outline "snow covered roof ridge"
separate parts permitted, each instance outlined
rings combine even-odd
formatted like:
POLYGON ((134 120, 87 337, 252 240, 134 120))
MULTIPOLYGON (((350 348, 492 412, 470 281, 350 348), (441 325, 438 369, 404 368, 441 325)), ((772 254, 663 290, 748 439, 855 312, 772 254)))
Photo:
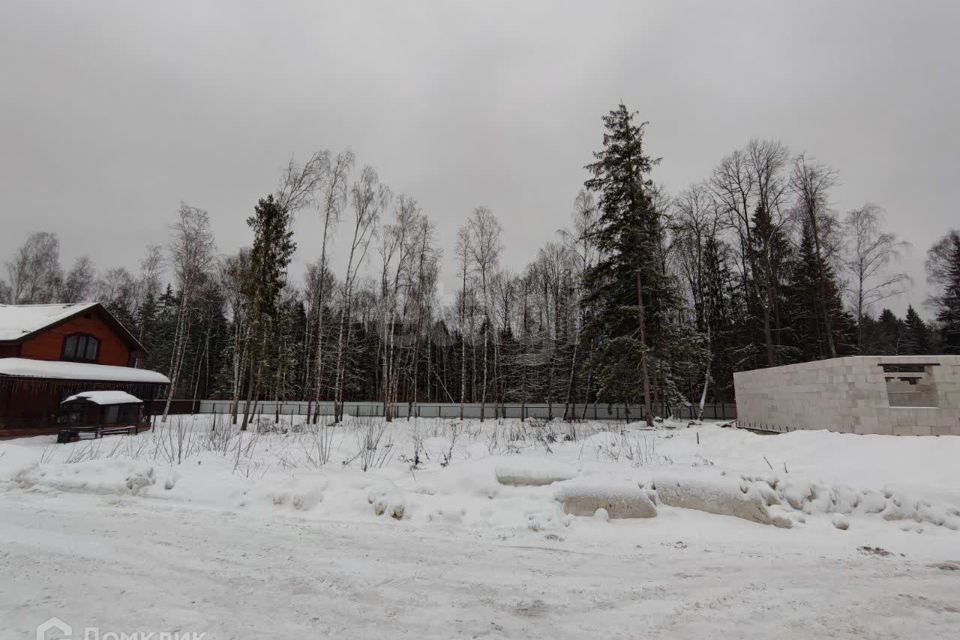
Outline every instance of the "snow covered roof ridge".
POLYGON ((169 384, 169 379, 159 372, 129 367, 57 361, 49 361, 20 358, 0 358, 0 376, 96 381, 142 383, 169 384))
POLYGON ((40 304, 20 305, 0 304, 0 341, 13 341, 73 316, 97 305, 96 301, 64 304, 40 304))

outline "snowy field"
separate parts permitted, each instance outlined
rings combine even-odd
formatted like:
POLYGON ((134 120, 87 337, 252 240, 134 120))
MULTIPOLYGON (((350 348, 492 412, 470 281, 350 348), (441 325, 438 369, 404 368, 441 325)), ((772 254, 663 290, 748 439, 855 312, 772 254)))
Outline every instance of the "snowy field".
POLYGON ((73 636, 115 640, 120 633, 204 634, 206 640, 233 638, 500 638, 960 638, 960 437, 885 437, 806 432, 767 436, 711 425, 666 424, 647 431, 643 425, 487 422, 353 420, 335 429, 265 421, 261 432, 238 433, 213 416, 177 418, 147 434, 60 445, 49 436, 0 442, 0 638, 33 638, 36 626, 54 615, 73 627, 73 636))

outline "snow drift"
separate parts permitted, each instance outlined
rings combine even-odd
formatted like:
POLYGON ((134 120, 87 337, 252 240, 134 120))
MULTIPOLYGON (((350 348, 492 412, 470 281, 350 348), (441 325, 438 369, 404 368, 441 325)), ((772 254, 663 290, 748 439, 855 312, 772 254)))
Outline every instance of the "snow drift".
POLYGON ((653 481, 653 486, 662 503, 669 506, 697 510, 720 515, 727 515, 763 524, 770 524, 783 528, 792 528, 792 521, 781 513, 772 511, 771 507, 779 504, 779 500, 768 485, 723 476, 711 477, 683 476, 668 474, 658 474, 653 481))
POLYGON ((579 516, 592 516, 602 508, 611 519, 630 518, 651 518, 657 516, 656 493, 634 483, 622 482, 575 481, 564 484, 558 492, 557 497, 563 504, 564 513, 579 516))
POLYGON ((540 458, 525 457, 521 459, 510 460, 497 466, 495 470, 498 482, 503 485, 522 486, 541 486, 572 479, 577 475, 577 470, 571 466, 540 458))
POLYGON ((23 489, 43 488, 63 491, 102 494, 137 494, 155 483, 154 466, 141 462, 126 460, 102 459, 67 464, 61 463, 38 464, 22 470, 15 476, 14 482, 23 489))

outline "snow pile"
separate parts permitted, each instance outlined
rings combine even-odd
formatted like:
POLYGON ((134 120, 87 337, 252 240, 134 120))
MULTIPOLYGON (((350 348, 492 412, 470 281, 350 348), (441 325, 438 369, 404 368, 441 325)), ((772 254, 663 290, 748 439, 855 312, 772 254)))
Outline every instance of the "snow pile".
POLYGON ((496 466, 496 476, 499 483, 504 485, 523 486, 541 486, 572 479, 579 473, 572 466, 541 458, 525 457, 511 459, 507 462, 496 466))
MULTIPOLYGON (((929 501, 910 497, 902 492, 890 490, 855 489, 842 485, 831 486, 792 478, 784 480, 772 478, 762 482, 773 488, 786 507, 808 514, 868 515, 875 514, 888 521, 909 520, 960 530, 960 508, 951 505, 934 504, 929 501)), ((837 525, 842 529, 849 527, 849 520, 846 527, 837 525)))
POLYGON ((407 502, 404 493, 398 488, 394 486, 382 487, 371 490, 367 497, 368 503, 372 505, 375 515, 380 516, 388 516, 398 520, 403 519, 407 509, 407 502))
POLYGON ((855 489, 844 485, 830 485, 793 478, 782 479, 776 476, 757 477, 746 475, 736 477, 724 473, 680 473, 676 470, 657 474, 651 486, 655 489, 662 504, 675 507, 699 510, 720 515, 728 515, 760 523, 789 528, 804 521, 806 515, 829 515, 834 526, 842 531, 850 528, 850 515, 878 515, 886 521, 910 520, 960 531, 960 508, 910 497, 901 492, 886 490, 855 489))
POLYGON ((368 423, 349 419, 324 435, 298 417, 284 417, 273 431, 241 432, 223 419, 200 415, 179 417, 146 433, 56 446, 48 436, 0 442, 0 486, 108 494, 135 494, 148 499, 234 510, 257 515, 343 521, 401 521, 418 526, 450 526, 508 536, 548 530, 552 536, 572 526, 594 528, 596 522, 576 519, 600 515, 602 519, 658 518, 639 526, 666 527, 674 517, 701 517, 670 510, 691 510, 780 527, 798 527, 814 517, 830 528, 857 531, 872 526, 930 532, 929 525, 960 531, 960 496, 954 476, 960 438, 895 438, 909 454, 892 463, 886 441, 828 433, 806 433, 767 437, 703 424, 686 429, 659 429, 590 423, 564 431, 561 423, 419 420, 384 423, 385 435, 368 451, 368 423), (317 443, 328 437, 329 457, 321 463, 317 443), (360 448, 370 455, 366 464, 360 464, 360 448), (926 467, 915 463, 923 452, 926 467))
POLYGON ((778 509, 780 500, 766 483, 734 479, 726 476, 705 477, 701 475, 691 476, 681 476, 674 474, 657 474, 653 483, 653 487, 662 503, 670 506, 697 510, 719 515, 727 515, 763 524, 770 524, 783 528, 790 528, 794 523, 778 509))
POLYGON ((603 518, 651 518, 657 516, 656 492, 641 487, 637 484, 622 481, 616 482, 602 482, 592 479, 564 483, 557 493, 557 499, 562 502, 565 513, 577 516, 593 516, 600 510, 604 510, 603 518))
POLYGON ((59 463, 39 464, 20 471, 15 477, 15 483, 25 489, 38 488, 74 492, 101 494, 138 494, 155 483, 154 467, 146 463, 126 460, 102 459, 67 464, 59 463))
POLYGON ((292 485, 273 487, 267 490, 266 494, 271 503, 277 507, 289 507, 297 511, 309 511, 319 504, 324 498, 322 485, 313 483, 300 485, 293 481, 292 485))

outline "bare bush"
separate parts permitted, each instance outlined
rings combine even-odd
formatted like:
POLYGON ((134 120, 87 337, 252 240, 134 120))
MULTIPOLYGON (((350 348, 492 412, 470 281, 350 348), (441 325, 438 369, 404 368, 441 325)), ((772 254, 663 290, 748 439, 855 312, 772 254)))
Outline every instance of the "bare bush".
POLYGON ((454 449, 459 438, 463 431, 463 421, 454 421, 449 423, 449 448, 443 455, 440 463, 442 467, 448 466, 452 460, 454 449))
POLYGON ((393 443, 389 436, 385 441, 386 423, 380 420, 367 418, 357 418, 356 434, 358 443, 358 452, 354 457, 344 462, 345 467, 355 460, 359 460, 361 469, 364 472, 372 468, 382 468, 393 456, 393 443))
POLYGON ((306 458, 309 465, 318 468, 325 466, 330 460, 333 448, 333 438, 335 427, 327 421, 326 417, 320 418, 316 428, 309 431, 308 439, 306 441, 306 458))

